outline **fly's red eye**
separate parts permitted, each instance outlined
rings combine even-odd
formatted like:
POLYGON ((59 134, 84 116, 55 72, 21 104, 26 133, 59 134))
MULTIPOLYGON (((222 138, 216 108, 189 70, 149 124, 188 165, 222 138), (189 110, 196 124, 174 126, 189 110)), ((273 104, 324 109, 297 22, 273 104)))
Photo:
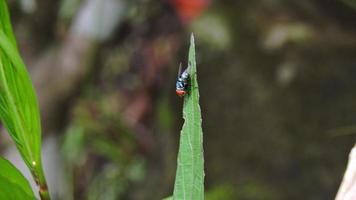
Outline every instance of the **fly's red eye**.
POLYGON ((180 97, 183 97, 186 93, 186 91, 182 90, 176 90, 176 94, 180 97))

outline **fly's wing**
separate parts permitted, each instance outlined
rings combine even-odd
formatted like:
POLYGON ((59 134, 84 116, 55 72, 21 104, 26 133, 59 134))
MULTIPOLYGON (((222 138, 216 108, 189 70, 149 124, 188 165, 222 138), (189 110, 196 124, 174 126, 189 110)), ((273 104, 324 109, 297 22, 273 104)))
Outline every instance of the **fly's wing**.
POLYGON ((178 75, 178 79, 181 74, 182 68, 182 63, 180 63, 179 66, 178 75))

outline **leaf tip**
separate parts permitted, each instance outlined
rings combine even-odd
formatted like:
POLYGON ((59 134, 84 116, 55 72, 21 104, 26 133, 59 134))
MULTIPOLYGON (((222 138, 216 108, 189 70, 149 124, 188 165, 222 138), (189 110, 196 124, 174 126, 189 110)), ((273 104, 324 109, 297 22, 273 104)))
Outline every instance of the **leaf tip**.
POLYGON ((191 39, 190 40, 191 44, 193 44, 195 39, 194 38, 194 33, 192 31, 191 35, 191 39))

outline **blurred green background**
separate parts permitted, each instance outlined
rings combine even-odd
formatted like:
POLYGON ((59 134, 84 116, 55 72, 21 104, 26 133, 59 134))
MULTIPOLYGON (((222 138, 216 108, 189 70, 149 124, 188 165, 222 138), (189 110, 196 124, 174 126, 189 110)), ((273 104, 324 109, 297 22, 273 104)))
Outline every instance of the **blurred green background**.
MULTIPOLYGON (((182 124, 181 113, 182 100, 175 95, 175 82, 179 62, 186 63, 190 33, 194 32, 196 39, 198 76, 200 88, 204 138, 207 200, 252 200, 305 199, 321 200, 334 199, 346 166, 348 154, 356 140, 356 3, 351 0, 334 1, 330 0, 254 0, 250 1, 167 0, 8 0, 13 24, 21 51, 36 87, 41 107, 44 135, 44 163, 53 199, 148 200, 161 199, 172 194, 174 181, 180 128, 182 124)), ((14 162, 12 143, 1 134, 1 149, 14 162)))

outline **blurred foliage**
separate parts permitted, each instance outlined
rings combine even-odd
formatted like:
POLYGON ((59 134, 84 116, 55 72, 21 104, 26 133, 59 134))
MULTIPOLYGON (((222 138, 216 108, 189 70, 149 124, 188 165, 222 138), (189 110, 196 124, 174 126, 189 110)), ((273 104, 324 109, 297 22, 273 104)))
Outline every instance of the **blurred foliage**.
POLYGON ((236 194, 236 190, 230 185, 220 185, 216 187, 209 190, 205 195, 205 199, 208 200, 213 200, 230 199, 235 199, 237 198, 236 194))
POLYGON ((65 20, 67 20, 72 19, 78 10, 79 6, 80 6, 81 0, 65 0, 61 1, 61 4, 59 12, 59 16, 65 20))
POLYGON ((356 9, 356 2, 352 0, 342 0, 342 2, 343 2, 354 9, 356 9))
MULTIPOLYGON (((67 107, 70 114, 64 117, 65 132, 62 151, 68 168, 68 183, 73 185, 74 199, 86 199, 90 196, 105 199, 161 199, 172 194, 179 134, 181 123, 181 101, 174 96, 174 83, 177 71, 177 63, 186 60, 186 40, 189 32, 194 31, 196 35, 197 54, 204 136, 207 199, 332 199, 335 195, 345 168, 348 152, 355 142, 356 99, 355 88, 356 41, 355 32, 356 12, 352 1, 313 0, 211 1, 209 7, 192 21, 179 24, 178 8, 168 1, 138 0, 126 1, 127 11, 123 21, 108 41, 98 44, 99 51, 93 60, 94 69, 86 78, 83 85, 67 107), (138 128, 129 125, 124 116, 125 106, 136 96, 146 92, 153 98, 149 103, 150 113, 145 116, 138 128), (140 147, 141 129, 153 133, 154 147, 147 155, 140 147), (152 82, 158 86, 152 90, 135 90, 147 84, 146 80, 158 73, 160 77, 152 82), (173 57, 158 71, 150 71, 154 63, 160 63, 169 56, 173 57), (164 54, 168 42, 175 44, 179 50, 164 54), (158 57, 151 49, 158 50, 158 57)), ((29 57, 36 52, 46 51, 46 46, 60 45, 55 24, 70 24, 76 14, 75 7, 68 6, 71 1, 61 1, 61 7, 49 1, 37 1, 40 11, 25 15, 20 12, 13 16, 17 34, 21 35, 23 48, 29 57), (56 18, 61 8, 64 16, 72 16, 67 18, 56 18)), ((19 11, 16 1, 11 1, 12 10, 19 11)))
POLYGON ((76 105, 72 115, 73 119, 73 123, 68 129, 64 139, 62 152, 66 159, 68 167, 72 170, 72 178, 71 182, 88 185, 88 188, 75 188, 75 195, 77 190, 85 189, 85 194, 79 194, 91 199, 116 199, 125 195, 125 191, 127 190, 128 182, 136 182, 142 180, 145 174, 144 161, 140 156, 135 154, 135 143, 129 128, 123 125, 119 116, 116 111, 112 109, 113 104, 106 101, 112 101, 111 97, 101 95, 97 98, 89 94, 86 99, 79 101, 76 105), (82 179, 76 180, 76 175, 80 169, 87 169, 81 172, 85 174, 87 182, 82 179), (97 175, 96 170, 100 171, 97 175))

